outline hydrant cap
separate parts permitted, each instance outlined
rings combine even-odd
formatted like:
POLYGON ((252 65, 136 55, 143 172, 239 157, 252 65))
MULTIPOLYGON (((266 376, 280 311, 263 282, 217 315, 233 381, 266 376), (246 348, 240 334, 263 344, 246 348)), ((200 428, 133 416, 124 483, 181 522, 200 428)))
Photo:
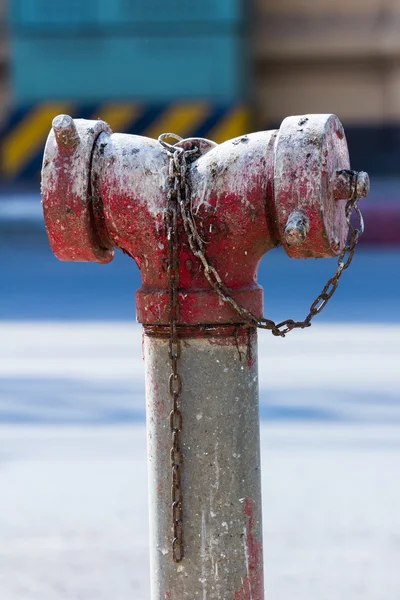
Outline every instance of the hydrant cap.
POLYGON ((99 135, 103 132, 113 133, 104 121, 91 121, 80 119, 73 119, 67 115, 60 115, 55 118, 45 146, 42 169, 42 199, 46 227, 51 247, 54 253, 60 260, 67 261, 109 263, 113 257, 113 250, 111 243, 108 248, 96 233, 91 197, 90 182, 91 159, 94 145, 99 135))
POLYGON ((279 236, 288 255, 292 258, 320 258, 337 256, 345 245, 348 232, 345 211, 347 196, 344 192, 335 199, 336 179, 343 170, 351 174, 348 149, 342 124, 335 115, 306 115, 288 117, 281 124, 276 145, 274 176, 274 193, 276 214, 279 236))

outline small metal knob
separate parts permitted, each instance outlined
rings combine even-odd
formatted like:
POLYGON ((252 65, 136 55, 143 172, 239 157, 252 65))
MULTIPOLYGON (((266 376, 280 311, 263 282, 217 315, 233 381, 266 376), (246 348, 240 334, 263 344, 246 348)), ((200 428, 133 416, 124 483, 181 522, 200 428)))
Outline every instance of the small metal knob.
POLYGON ((359 198, 366 198, 370 190, 370 180, 368 174, 362 171, 358 172, 350 170, 342 170, 337 172, 333 184, 333 192, 335 200, 349 200, 353 198, 353 195, 359 198))
POLYGON ((290 214, 286 225, 284 231, 284 235, 286 243, 290 246, 298 246, 302 245, 305 241, 307 237, 309 230, 310 226, 308 217, 301 211, 297 211, 290 214))
POLYGON ((368 196, 370 189, 370 179, 368 173, 364 172, 365 171, 360 171, 359 173, 358 171, 356 190, 356 196, 359 198, 364 198, 368 196))
POLYGON ((62 150, 74 150, 79 145, 80 141, 79 133, 78 133, 76 125, 72 117, 68 115, 63 114, 56 116, 53 120, 52 125, 58 147, 62 150))

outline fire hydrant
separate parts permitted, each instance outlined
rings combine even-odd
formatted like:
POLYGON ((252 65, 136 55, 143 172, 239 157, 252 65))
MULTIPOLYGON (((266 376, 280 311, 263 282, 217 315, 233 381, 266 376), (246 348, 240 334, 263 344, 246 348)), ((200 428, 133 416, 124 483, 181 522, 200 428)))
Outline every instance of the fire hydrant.
POLYGON ((105 122, 81 120, 62 115, 55 118, 45 148, 42 176, 43 209, 51 247, 59 260, 110 263, 116 247, 133 258, 141 271, 142 285, 136 296, 138 321, 144 326, 148 444, 152 591, 152 600, 178 600, 187 599, 260 600, 264 598, 263 575, 257 353, 257 324, 261 324, 280 336, 296 326, 307 327, 338 281, 329 284, 304 323, 263 321, 263 293, 256 279, 258 265, 264 253, 281 244, 292 258, 345 256, 349 223, 348 202, 354 197, 368 194, 368 175, 351 171, 343 127, 335 115, 313 115, 285 118, 279 130, 249 134, 218 145, 208 140, 193 138, 171 142, 172 136, 161 136, 159 141, 138 136, 113 133, 105 122))

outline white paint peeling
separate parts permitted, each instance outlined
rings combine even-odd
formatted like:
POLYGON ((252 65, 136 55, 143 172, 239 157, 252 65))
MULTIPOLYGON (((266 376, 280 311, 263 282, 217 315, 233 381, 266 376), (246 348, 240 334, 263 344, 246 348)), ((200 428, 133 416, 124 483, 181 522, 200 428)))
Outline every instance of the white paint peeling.
POLYGON ((219 444, 217 439, 215 447, 215 454, 214 458, 215 466, 215 486, 217 491, 219 491, 220 481, 220 470, 218 458, 219 454, 219 444))
POLYGON ((268 144, 273 132, 257 132, 247 136, 244 144, 239 139, 233 143, 229 141, 219 145, 198 159, 195 163, 196 167, 192 174, 194 189, 201 189, 200 193, 194 199, 194 213, 197 214, 203 204, 209 204, 210 189, 216 201, 217 210, 220 198, 227 193, 237 195, 242 203, 250 208, 254 208, 248 199, 254 186, 259 186, 264 183, 258 174, 264 170, 268 144))
POLYGON ((249 582, 249 586, 250 600, 253 600, 252 596, 252 592, 250 582, 249 558, 248 551, 247 535, 247 531, 245 527, 243 530, 243 537, 242 537, 244 553, 245 563, 247 575, 247 581, 249 582))
POLYGON ((98 143, 104 143, 102 155, 95 158, 94 168, 102 180, 112 181, 116 192, 124 198, 129 190, 129 196, 138 204, 146 207, 150 215, 154 218, 165 213, 166 207, 168 172, 168 157, 166 153, 156 140, 139 136, 123 134, 115 134, 103 138, 98 143))
POLYGON ((195 215, 197 215, 199 210, 203 204, 209 207, 210 205, 209 203, 210 189, 208 185, 208 181, 204 180, 198 200, 196 208, 194 212, 195 215))

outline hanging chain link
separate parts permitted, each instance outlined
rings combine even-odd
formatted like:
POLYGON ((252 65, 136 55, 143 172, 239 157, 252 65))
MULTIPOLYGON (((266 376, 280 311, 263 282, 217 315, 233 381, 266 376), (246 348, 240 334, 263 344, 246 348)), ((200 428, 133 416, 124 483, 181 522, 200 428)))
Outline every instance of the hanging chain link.
MULTIPOLYGON (((338 287, 339 281, 343 273, 351 264, 356 246, 360 237, 364 231, 364 221, 360 210, 357 204, 359 199, 356 194, 358 178, 357 173, 353 182, 353 193, 345 208, 345 216, 349 231, 349 238, 338 258, 338 264, 335 274, 329 280, 319 295, 311 305, 308 315, 303 321, 295 321, 290 319, 277 323, 269 319, 258 317, 236 302, 232 296, 229 289, 225 286, 218 272, 208 261, 205 255, 205 244, 199 234, 196 223, 192 214, 188 184, 184 184, 185 193, 178 198, 185 231, 193 254, 201 261, 205 276, 211 286, 224 302, 230 305, 241 318, 251 326, 269 330, 276 336, 285 337, 287 333, 295 329, 303 329, 309 327, 313 318, 323 310, 338 287), (353 213, 357 216, 358 226, 354 227, 351 221, 353 213)), ((165 134, 158 139, 165 146, 164 137, 172 137, 181 140, 177 135, 165 134)), ((173 151, 176 146, 169 146, 169 152, 173 151)))
POLYGON ((357 203, 359 199, 356 194, 358 174, 354 177, 352 197, 345 206, 345 216, 349 231, 348 240, 338 258, 338 265, 335 273, 328 281, 309 309, 309 313, 303 321, 295 321, 290 319, 277 323, 269 319, 258 317, 236 302, 217 271, 208 261, 205 254, 205 244, 200 235, 191 211, 190 191, 187 179, 187 157, 198 152, 198 147, 187 150, 181 147, 167 143, 165 139, 172 138, 181 143, 182 138, 174 134, 166 133, 159 136, 159 142, 166 150, 169 157, 169 184, 167 214, 168 265, 169 317, 170 334, 169 341, 169 356, 171 367, 171 373, 169 379, 169 391, 173 407, 170 414, 170 426, 172 442, 171 455, 172 475, 173 555, 174 562, 180 562, 184 555, 183 543, 181 474, 183 462, 180 446, 180 435, 182 428, 182 415, 180 409, 180 398, 182 391, 182 380, 178 370, 181 348, 178 332, 179 312, 179 302, 178 217, 182 218, 185 232, 192 252, 201 262, 206 279, 214 290, 225 303, 229 304, 240 317, 252 327, 270 330, 274 336, 284 337, 294 329, 310 328, 312 319, 323 310, 337 289, 342 274, 351 264, 357 243, 364 230, 364 221, 357 203), (358 219, 357 227, 353 226, 351 219, 354 213, 358 219))
POLYGON ((207 261, 204 249, 205 245, 199 233, 191 212, 190 202, 181 197, 180 206, 185 230, 193 254, 199 258, 203 266, 205 276, 213 289, 225 303, 229 304, 241 318, 254 327, 270 330, 273 335, 283 337, 294 329, 302 329, 310 327, 312 319, 323 310, 336 290, 343 272, 348 268, 352 261, 357 243, 364 230, 364 221, 360 210, 357 204, 358 198, 355 193, 357 186, 357 176, 356 174, 352 197, 347 203, 345 209, 346 222, 350 231, 348 241, 338 257, 338 264, 335 274, 328 281, 321 292, 311 305, 308 315, 303 321, 295 321, 290 319, 277 323, 269 319, 258 317, 242 306, 237 303, 231 295, 229 290, 224 284, 219 274, 213 266, 207 261), (358 227, 353 226, 351 218, 354 211, 358 220, 358 227))
POLYGON ((181 474, 183 463, 182 454, 180 446, 180 435, 182 428, 182 414, 180 410, 180 399, 182 391, 182 380, 178 370, 181 351, 181 346, 178 334, 179 310, 179 270, 178 247, 179 243, 178 232, 178 215, 181 203, 185 203, 187 187, 186 182, 186 156, 197 152, 197 148, 190 150, 186 150, 169 145, 163 139, 171 137, 180 140, 181 138, 172 134, 165 134, 159 137, 160 143, 166 148, 169 156, 169 186, 166 218, 167 226, 168 264, 167 270, 169 297, 169 325, 170 329, 169 344, 169 357, 171 368, 171 373, 169 379, 169 392, 172 402, 172 409, 170 413, 170 428, 172 445, 170 454, 172 473, 171 500, 172 504, 173 534, 172 550, 174 562, 180 563, 184 556, 182 510, 183 502, 181 483, 181 474))

